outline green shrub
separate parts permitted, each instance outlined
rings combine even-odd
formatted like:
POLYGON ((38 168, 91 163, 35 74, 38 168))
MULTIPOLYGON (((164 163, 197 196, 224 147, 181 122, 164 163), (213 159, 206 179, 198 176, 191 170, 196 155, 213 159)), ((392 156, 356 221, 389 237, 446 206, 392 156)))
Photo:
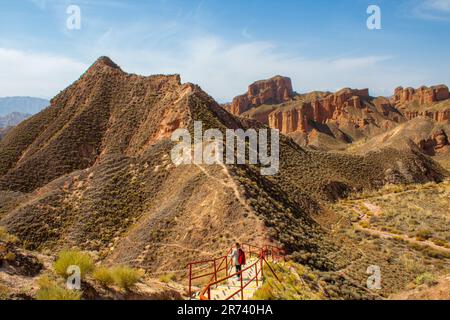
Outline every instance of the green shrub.
POLYGON ((3 285, 0 285, 0 300, 7 300, 9 297, 10 291, 8 287, 3 285))
POLYGON ((276 299, 274 294, 272 290, 269 285, 264 285, 256 291, 252 299, 261 301, 274 300, 276 299))
POLYGON ((423 253, 432 258, 443 260, 448 259, 450 259, 450 253, 439 250, 432 248, 425 248, 423 252, 423 253))
POLYGON ((36 294, 36 299, 39 300, 81 300, 81 292, 66 289, 61 287, 49 278, 45 276, 38 280, 39 289, 36 294))
POLYGON ((54 269, 57 274, 65 278, 67 277, 67 269, 71 266, 78 266, 81 272, 81 276, 83 279, 86 275, 91 273, 94 269, 94 264, 91 257, 87 254, 79 251, 65 250, 60 252, 56 261, 54 265, 54 269))
POLYGON ((103 267, 98 267, 93 273, 92 277, 102 285, 105 286, 109 286, 113 284, 115 282, 114 281, 111 270, 107 268, 103 267))
POLYGON ((416 238, 421 241, 430 239, 433 236, 433 232, 427 228, 424 228, 420 230, 416 233, 416 238))
POLYGON ((0 240, 9 243, 14 243, 18 242, 18 238, 15 236, 8 233, 4 227, 0 227, 0 240))
POLYGON ((164 283, 168 283, 171 282, 176 281, 176 275, 174 274, 166 274, 168 275, 164 275, 159 278, 160 281, 164 283))
POLYGON ((431 241, 435 244, 442 247, 446 247, 447 242, 445 240, 437 238, 433 238, 431 241))
POLYGON ((364 229, 370 228, 370 223, 367 221, 360 221, 359 223, 362 228, 366 228, 364 229))
POLYGON ((438 283, 435 276, 429 273, 424 273, 420 275, 415 279, 415 283, 418 285, 422 285, 425 284, 430 287, 435 285, 438 283))
POLYGON ((16 260, 16 254, 12 253, 13 252, 9 252, 4 256, 4 260, 9 261, 7 262, 12 262, 16 260))
MULTIPOLYGON (((143 275, 141 271, 129 267, 122 266, 118 267, 110 268, 100 267, 96 268, 92 275, 94 279, 104 286, 109 286, 113 284, 124 289, 128 289, 137 283, 141 279, 143 275)), ((172 279, 171 277, 167 279, 172 279)))
POLYGON ((138 270, 128 267, 120 266, 122 267, 116 267, 112 269, 111 270, 112 277, 114 281, 114 284, 122 288, 127 289, 131 288, 134 285, 142 278, 143 274, 138 270))

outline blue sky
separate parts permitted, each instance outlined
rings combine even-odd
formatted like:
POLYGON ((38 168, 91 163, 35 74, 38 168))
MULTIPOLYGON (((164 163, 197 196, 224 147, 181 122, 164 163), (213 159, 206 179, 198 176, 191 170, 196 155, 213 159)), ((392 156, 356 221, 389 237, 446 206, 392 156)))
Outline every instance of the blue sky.
POLYGON ((327 90, 334 91, 343 87, 370 87, 372 95, 390 95, 396 86, 416 86, 443 83, 450 85, 450 0, 265 0, 109 0, 2 0, 0 16, 0 96, 27 95, 50 98, 78 78, 81 73, 101 55, 108 55, 126 71, 146 75, 161 73, 180 73, 183 81, 196 83, 219 101, 229 101, 234 96, 244 92, 251 82, 278 74, 292 77, 295 91, 327 90), (382 30, 370 30, 366 27, 367 7, 372 4, 379 5, 382 15, 382 30), (69 30, 66 27, 68 5, 78 5, 81 10, 81 30, 69 30))

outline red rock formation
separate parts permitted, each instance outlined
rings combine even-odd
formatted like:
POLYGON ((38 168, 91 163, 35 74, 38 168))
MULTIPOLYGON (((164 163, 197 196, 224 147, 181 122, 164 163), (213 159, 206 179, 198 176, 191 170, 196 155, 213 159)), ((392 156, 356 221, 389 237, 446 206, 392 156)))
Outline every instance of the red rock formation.
POLYGON ((330 121, 339 121, 352 124, 356 126, 365 126, 370 122, 366 119, 349 119, 346 115, 348 108, 362 109, 363 105, 362 101, 369 98, 369 89, 355 90, 347 88, 339 91, 334 94, 330 94, 320 99, 316 99, 310 102, 304 102, 297 105, 293 105, 288 108, 281 108, 269 115, 269 126, 277 129, 286 134, 294 132, 308 132, 312 130, 310 123, 313 122, 324 124, 330 121))
POLYGON ((450 142, 448 137, 445 131, 444 130, 440 130, 440 131, 433 134, 432 139, 436 142, 436 146, 435 149, 440 149, 445 147, 446 146, 450 145, 450 142))
POLYGON ((408 88, 405 89, 401 87, 397 88, 391 100, 392 105, 400 110, 408 120, 418 117, 427 117, 439 122, 450 122, 450 109, 445 110, 433 110, 429 108, 431 104, 450 99, 450 95, 448 87, 444 85, 437 85, 439 86, 427 87, 424 86, 418 89, 408 88))
POLYGON ((246 94, 234 98, 230 108, 232 114, 239 115, 255 107, 265 104, 278 104, 292 100, 293 94, 291 79, 286 77, 277 76, 270 79, 258 81, 249 86, 248 91, 246 94))
POLYGON ((442 129, 435 132, 427 139, 424 139, 417 142, 418 146, 427 154, 433 156, 439 153, 447 151, 450 144, 448 136, 445 131, 442 129))
POLYGON ((302 103, 302 104, 292 109, 286 110, 278 110, 274 112, 269 115, 269 127, 280 130, 282 133, 286 134, 299 131, 302 132, 306 132, 310 131, 309 121, 314 118, 314 110, 312 107, 311 103, 302 103))
POLYGON ((439 86, 427 87, 423 86, 418 89, 398 87, 395 91, 393 98, 391 100, 392 104, 398 107, 402 107, 404 105, 412 102, 416 102, 421 105, 429 104, 445 100, 450 99, 450 95, 448 87, 444 85, 437 85, 439 86))
POLYGON ((431 118, 438 122, 450 122, 450 109, 440 108, 433 110, 432 105, 450 98, 448 86, 440 85, 431 87, 411 88, 397 88, 392 98, 370 98, 368 89, 359 90, 346 88, 334 93, 324 93, 304 95, 294 95, 290 78, 278 76, 267 80, 262 80, 250 85, 247 93, 235 98, 231 104, 222 106, 227 110, 236 115, 240 115, 246 112, 246 116, 267 124, 285 134, 296 133, 310 133, 320 125, 326 125, 331 124, 348 132, 363 129, 370 135, 385 130, 389 130, 398 123, 421 116, 431 118), (273 104, 274 108, 255 109, 264 104, 273 104), (247 112, 253 108, 252 112, 247 112))
POLYGON ((410 111, 406 110, 402 112, 406 119, 411 120, 418 117, 427 117, 432 119, 438 122, 446 123, 450 122, 450 109, 446 110, 440 111, 429 111, 425 110, 417 111, 410 111))

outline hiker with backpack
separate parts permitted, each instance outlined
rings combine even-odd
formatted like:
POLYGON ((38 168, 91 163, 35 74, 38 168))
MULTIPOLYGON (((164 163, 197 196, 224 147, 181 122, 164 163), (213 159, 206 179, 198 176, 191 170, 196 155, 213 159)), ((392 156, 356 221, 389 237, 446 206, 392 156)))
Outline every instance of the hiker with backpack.
POLYGON ((232 260, 232 263, 234 263, 236 270, 238 280, 242 277, 242 266, 246 264, 245 252, 241 249, 240 243, 236 243, 234 247, 230 256, 232 260))

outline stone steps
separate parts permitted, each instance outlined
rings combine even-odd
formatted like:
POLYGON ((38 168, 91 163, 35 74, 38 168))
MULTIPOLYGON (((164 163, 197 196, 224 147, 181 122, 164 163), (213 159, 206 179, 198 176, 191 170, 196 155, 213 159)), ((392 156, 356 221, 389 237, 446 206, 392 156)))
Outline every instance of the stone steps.
MULTIPOLYGON (((224 300, 236 292, 241 288, 241 281, 237 277, 232 279, 228 279, 227 283, 221 284, 216 287, 211 289, 211 300, 224 300)), ((244 294, 244 300, 248 300, 251 299, 262 284, 261 275, 259 277, 257 286, 255 280, 249 284, 248 281, 254 277, 256 273, 256 268, 252 267, 250 270, 244 271, 243 276, 243 285, 248 284, 247 287, 243 290, 244 294)), ((241 293, 239 293, 229 300, 241 300, 241 293)), ((247 265, 250 265, 256 262, 258 260, 253 258, 248 260, 247 265)), ((199 291, 193 295, 193 300, 199 300, 199 291)), ((229 271, 234 274, 234 268, 233 271, 229 271)))

